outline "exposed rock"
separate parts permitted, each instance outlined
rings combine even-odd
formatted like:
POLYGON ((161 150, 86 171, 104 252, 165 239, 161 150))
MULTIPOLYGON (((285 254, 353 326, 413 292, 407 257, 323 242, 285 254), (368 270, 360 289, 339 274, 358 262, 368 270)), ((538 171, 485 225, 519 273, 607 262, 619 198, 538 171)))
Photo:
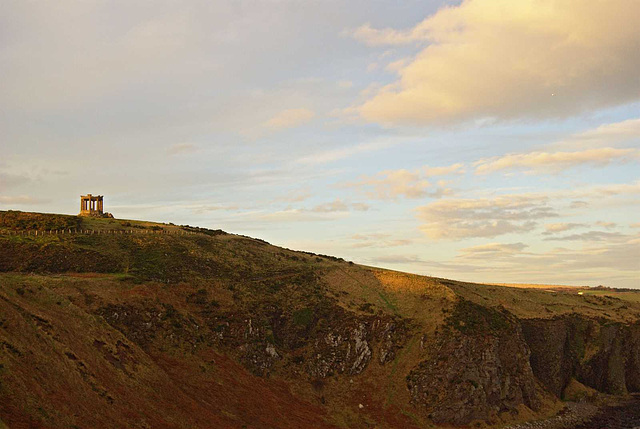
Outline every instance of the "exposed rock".
POLYGON ((307 371, 311 376, 324 378, 336 374, 347 373, 351 375, 360 374, 367 367, 375 353, 378 353, 378 363, 384 364, 395 359, 396 351, 404 345, 407 335, 407 321, 398 322, 391 319, 383 319, 375 317, 364 317, 354 318, 348 314, 344 314, 346 320, 336 320, 331 326, 329 331, 314 342, 314 352, 307 365, 307 371))
POLYGON ((405 339, 404 331, 403 333, 396 332, 396 324, 392 322, 388 322, 384 324, 384 328, 381 332, 380 336, 381 340, 379 356, 378 359, 380 364, 384 365, 387 362, 392 361, 395 357, 395 351, 402 346, 405 339))
POLYGON ((640 324, 626 325, 587 318, 582 316, 572 315, 548 319, 531 319, 522 321, 523 332, 531 350, 531 364, 535 375, 548 390, 560 397, 572 376, 582 383, 599 391, 614 394, 621 394, 640 391, 640 324))
POLYGON ((481 307, 464 301, 458 307, 458 313, 465 312, 467 317, 460 319, 460 314, 454 315, 456 321, 467 320, 468 324, 462 329, 447 329, 439 334, 434 348, 428 351, 428 358, 412 370, 407 377, 407 384, 411 394, 413 404, 424 409, 435 423, 466 424, 476 419, 487 420, 501 412, 515 409, 522 404, 536 410, 539 406, 535 379, 529 363, 529 352, 517 320, 507 312, 481 307), (501 328, 492 332, 492 328, 501 328))
POLYGON ((371 359, 372 351, 369 344, 372 338, 370 323, 351 320, 348 325, 332 327, 332 330, 316 340, 313 349, 314 353, 307 365, 307 371, 311 376, 323 378, 333 375, 347 372, 353 375, 358 374, 364 370, 371 359))
POLYGON ((280 357, 275 348, 273 345, 273 344, 268 343, 265 349, 266 353, 271 357, 275 359, 281 358, 280 357))

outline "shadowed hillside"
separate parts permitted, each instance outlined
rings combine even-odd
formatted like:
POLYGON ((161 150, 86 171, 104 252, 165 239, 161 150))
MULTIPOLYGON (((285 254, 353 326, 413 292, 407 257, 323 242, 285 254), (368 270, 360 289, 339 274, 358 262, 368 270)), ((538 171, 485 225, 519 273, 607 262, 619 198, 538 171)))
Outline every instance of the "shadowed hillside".
POLYGON ((274 427, 429 427, 435 425, 499 425, 553 415, 565 406, 561 400, 640 392, 640 293, 577 293, 573 289, 546 290, 465 283, 360 266, 337 258, 279 248, 261 240, 199 228, 143 222, 0 211, 0 420, 10 427, 239 427, 255 428, 274 427))

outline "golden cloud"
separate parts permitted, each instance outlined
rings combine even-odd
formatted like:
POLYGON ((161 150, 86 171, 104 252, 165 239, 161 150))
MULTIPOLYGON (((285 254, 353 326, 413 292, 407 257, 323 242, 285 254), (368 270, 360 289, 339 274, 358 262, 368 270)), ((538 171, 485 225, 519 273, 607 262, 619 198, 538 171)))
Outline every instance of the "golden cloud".
POLYGON ((447 182, 440 180, 435 187, 426 179, 431 177, 438 176, 456 175, 464 173, 464 165, 459 163, 448 166, 438 167, 429 167, 427 166, 417 170, 411 170, 403 169, 382 171, 373 176, 366 176, 361 178, 358 182, 345 184, 344 186, 360 188, 371 198, 384 200, 391 199, 396 199, 402 196, 406 198, 415 199, 425 197, 439 198, 452 193, 451 189, 446 187, 447 182))
POLYGON ((629 148, 598 148, 572 152, 534 152, 518 154, 508 154, 504 156, 480 160, 475 163, 476 169, 476 174, 485 174, 501 170, 524 169, 529 173, 552 172, 559 172, 567 168, 583 165, 605 166, 615 161, 624 162, 640 159, 640 150, 629 148))
POLYGON ((536 227, 539 220, 559 216, 548 204, 548 196, 533 194, 513 195, 504 195, 493 198, 459 199, 451 199, 439 200, 417 208, 417 218, 423 222, 419 229, 431 239, 461 239, 475 237, 495 237, 503 234, 528 232, 536 227))
POLYGON ((303 124, 311 120, 316 115, 312 110, 304 108, 297 108, 295 109, 287 109, 280 112, 264 123, 264 126, 276 130, 278 130, 295 127, 303 124))
POLYGON ((399 80, 383 88, 358 108, 365 120, 391 125, 425 125, 487 118, 510 119, 525 117, 566 117, 585 111, 639 100, 640 87, 636 71, 640 69, 640 27, 636 22, 640 7, 636 0, 587 1, 581 0, 467 0, 458 6, 444 8, 407 31, 388 29, 377 30, 366 25, 354 31, 353 36, 369 45, 428 44, 407 66, 399 67, 399 80))

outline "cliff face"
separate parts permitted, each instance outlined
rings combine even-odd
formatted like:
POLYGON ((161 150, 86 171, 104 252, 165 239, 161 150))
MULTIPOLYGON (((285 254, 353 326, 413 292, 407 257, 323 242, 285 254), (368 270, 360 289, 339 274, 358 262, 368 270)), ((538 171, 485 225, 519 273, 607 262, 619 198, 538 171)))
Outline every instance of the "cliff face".
MULTIPOLYGON (((601 392, 616 394, 640 391, 640 324, 626 325, 572 315, 546 319, 519 319, 504 309, 485 307, 460 299, 432 338, 421 337, 423 354, 406 375, 406 383, 412 405, 423 412, 433 423, 463 425, 475 420, 496 421, 501 413, 512 412, 524 405, 534 411, 540 408, 542 394, 537 382, 560 399, 572 377, 601 392)), ((416 341, 419 335, 410 321, 395 317, 358 314, 344 309, 330 300, 323 300, 310 307, 288 311, 277 305, 263 303, 246 312, 225 312, 206 299, 205 294, 197 292, 186 297, 197 310, 195 316, 183 313, 170 306, 145 301, 136 305, 112 304, 95 308, 94 312, 144 350, 180 349, 193 351, 213 347, 232 356, 253 374, 260 377, 295 373, 310 380, 360 376, 372 363, 381 368, 396 359, 398 354, 411 340, 416 341)))
POLYGON ((525 338, 531 350, 531 366, 535 375, 546 388, 557 396, 562 397, 565 388, 572 377, 582 383, 599 391, 612 394, 621 394, 640 391, 640 324, 626 325, 611 322, 604 319, 597 320, 575 315, 571 315, 550 319, 526 319, 521 321, 525 338))
POLYGON ((270 304, 255 307, 249 312, 226 312, 206 301, 201 304, 198 319, 177 310, 171 306, 148 302, 132 305, 108 305, 94 310, 111 326, 124 333, 127 338, 144 349, 173 347, 192 351, 200 348, 213 347, 232 355, 256 376, 267 376, 273 372, 280 373, 290 370, 320 379, 340 375, 357 375, 363 372, 374 357, 381 366, 394 359, 396 351, 402 347, 406 338, 406 322, 389 317, 359 316, 327 302, 314 309, 306 308, 295 311, 287 311, 270 304))
POLYGON ((467 424, 473 420, 490 420, 496 418, 499 413, 513 410, 523 404, 534 410, 540 408, 534 375, 529 364, 529 350, 525 342, 517 319, 504 310, 487 308, 463 300, 456 305, 454 312, 448 319, 445 329, 437 335, 435 345, 426 359, 413 369, 406 378, 413 404, 426 410, 435 423, 467 424))

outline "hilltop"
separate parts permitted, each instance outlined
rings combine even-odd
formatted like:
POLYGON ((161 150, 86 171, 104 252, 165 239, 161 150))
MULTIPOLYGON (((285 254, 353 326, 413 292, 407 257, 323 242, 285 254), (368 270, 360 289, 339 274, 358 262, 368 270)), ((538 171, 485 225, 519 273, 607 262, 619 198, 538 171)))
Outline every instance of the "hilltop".
POLYGON ((621 396, 640 391, 640 292, 577 288, 534 288, 476 284, 416 275, 358 265, 339 258, 277 247, 258 239, 208 229, 149 222, 8 211, 0 213, 0 426, 59 427, 215 427, 248 428, 423 427, 455 425, 499 426, 554 415, 564 407, 564 400, 621 396))

